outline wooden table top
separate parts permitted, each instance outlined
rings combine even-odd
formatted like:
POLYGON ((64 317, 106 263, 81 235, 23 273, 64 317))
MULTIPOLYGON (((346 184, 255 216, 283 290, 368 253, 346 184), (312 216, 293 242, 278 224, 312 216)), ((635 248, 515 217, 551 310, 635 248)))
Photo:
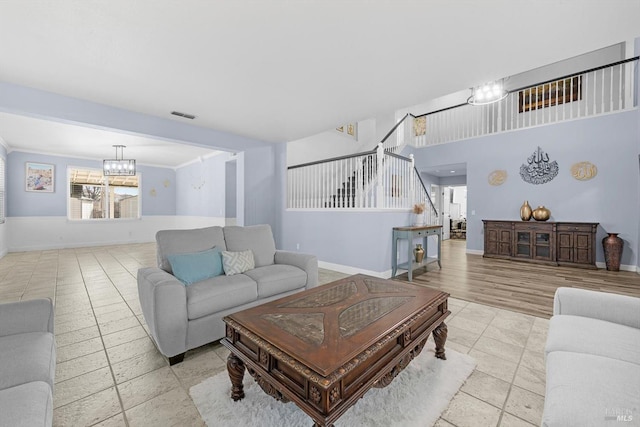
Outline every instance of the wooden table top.
POLYGON ((321 375, 326 376, 334 372, 427 307, 436 307, 447 299, 447 293, 402 282, 381 279, 364 275, 356 275, 232 314, 224 319, 230 326, 236 323, 269 343, 321 375))
POLYGON ((443 225, 423 225, 421 226, 405 226, 393 227, 394 230, 403 231, 411 231, 424 230, 441 229, 443 225))

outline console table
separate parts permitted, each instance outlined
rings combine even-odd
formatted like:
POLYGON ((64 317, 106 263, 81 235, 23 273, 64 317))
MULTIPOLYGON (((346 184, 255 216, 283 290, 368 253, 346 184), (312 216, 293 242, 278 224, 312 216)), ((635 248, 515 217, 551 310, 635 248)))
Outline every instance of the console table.
POLYGON ((586 268, 596 268, 595 261, 596 247, 595 240, 598 223, 572 222, 534 222, 499 220, 483 220, 484 226, 484 257, 499 258, 540 263, 551 265, 562 265, 586 268))
POLYGON ((441 267, 441 255, 442 225, 429 225, 425 226, 393 227, 392 248, 392 273, 391 278, 395 277, 398 269, 407 269, 409 282, 412 282, 413 269, 426 265, 433 262, 437 262, 439 267, 441 267), (397 243, 398 239, 406 239, 408 242, 408 261, 405 263, 398 264, 398 258, 397 243), (413 240, 417 238, 422 238, 425 257, 421 263, 416 263, 414 258, 413 249, 413 240), (437 260, 431 260, 427 257, 428 251, 428 237, 433 235, 437 236, 437 260))

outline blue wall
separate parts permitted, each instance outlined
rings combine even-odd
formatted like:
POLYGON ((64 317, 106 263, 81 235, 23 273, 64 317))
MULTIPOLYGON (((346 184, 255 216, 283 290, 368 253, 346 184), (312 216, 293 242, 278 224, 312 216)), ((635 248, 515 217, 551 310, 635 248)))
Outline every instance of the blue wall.
MULTIPOLYGON (((68 166, 102 169, 102 161, 11 151, 7 157, 7 217, 36 216, 67 216, 67 195, 68 191, 67 170, 68 166), (26 162, 37 162, 55 165, 54 193, 25 192, 26 162)), ((141 175, 142 207, 141 211, 143 216, 152 215, 176 215, 176 201, 175 172, 171 169, 138 165, 137 170, 141 175), (151 189, 155 189, 155 197, 151 193, 151 189)))
POLYGON ((442 164, 467 163, 468 211, 476 210, 476 216, 468 215, 467 249, 483 251, 482 219, 519 219, 519 208, 526 199, 532 207, 543 205, 551 209, 551 221, 570 221, 599 222, 597 261, 604 261, 600 240, 609 232, 619 232, 625 243, 622 264, 637 265, 639 188, 638 175, 638 110, 572 121, 434 146, 414 151, 417 168, 442 164), (544 185, 534 185, 524 182, 519 175, 519 167, 539 146, 559 165, 560 171, 556 178, 544 185), (590 161, 598 167, 598 176, 588 181, 576 181, 570 174, 570 165, 582 161, 590 161), (490 186, 487 180, 489 173, 497 169, 507 170, 508 178, 502 186, 490 186))
POLYGON ((226 163, 230 156, 229 152, 217 155, 191 163, 176 170, 176 186, 177 190, 176 201, 176 215, 214 217, 225 217, 225 173, 226 163))

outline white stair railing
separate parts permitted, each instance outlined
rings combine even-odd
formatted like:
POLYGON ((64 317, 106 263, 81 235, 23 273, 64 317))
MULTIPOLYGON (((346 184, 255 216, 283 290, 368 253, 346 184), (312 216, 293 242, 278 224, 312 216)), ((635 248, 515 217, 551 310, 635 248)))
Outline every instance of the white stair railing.
POLYGON ((295 209, 413 209, 414 204, 424 204, 427 210, 426 216, 428 223, 434 223, 437 214, 428 194, 415 168, 413 154, 409 158, 385 151, 381 142, 375 151, 294 166, 288 168, 288 208, 295 209))

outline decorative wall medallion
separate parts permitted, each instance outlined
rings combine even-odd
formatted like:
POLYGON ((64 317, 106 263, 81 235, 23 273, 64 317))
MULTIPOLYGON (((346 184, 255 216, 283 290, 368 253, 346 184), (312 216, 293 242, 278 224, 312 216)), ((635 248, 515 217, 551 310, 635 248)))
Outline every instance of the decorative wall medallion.
POLYGON ((495 170, 488 175, 488 180, 489 184, 493 186, 497 186, 501 185, 506 181, 507 177, 507 171, 505 170, 495 170))
POLYGON ((154 197, 157 196, 157 192, 155 188, 152 188, 149 193, 150 195, 150 196, 154 197))
POLYGON ((171 182, 167 179, 166 178, 163 182, 164 187, 167 188, 170 186, 171 182))
POLYGON ((415 136, 422 136, 426 135, 426 116, 421 116, 423 117, 418 117, 414 119, 413 125, 414 133, 415 136))
POLYGON ((597 168, 593 163, 586 161, 576 163, 571 166, 571 175, 577 180, 585 181, 594 178, 597 174, 597 168))
POLYGON ((543 151, 539 146, 535 152, 527 158, 527 163, 522 164, 520 170, 520 176, 524 181, 535 185, 548 183, 556 177, 559 169, 556 161, 549 162, 549 155, 543 151))

